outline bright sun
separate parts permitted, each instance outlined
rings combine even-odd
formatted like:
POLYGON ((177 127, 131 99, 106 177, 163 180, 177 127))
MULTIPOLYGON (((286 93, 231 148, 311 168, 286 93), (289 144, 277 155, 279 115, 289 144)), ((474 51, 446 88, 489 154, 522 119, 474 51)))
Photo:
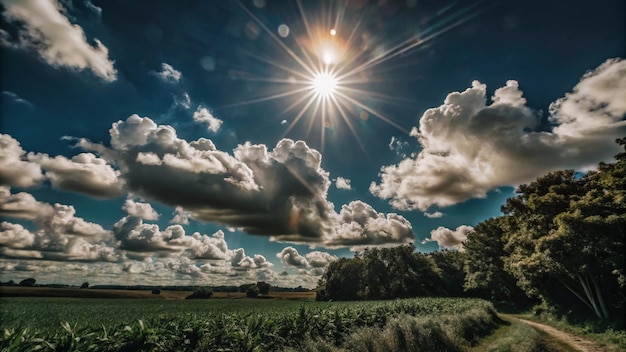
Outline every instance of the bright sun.
POLYGON ((311 87, 317 96, 323 98, 332 98, 337 86, 337 79, 332 73, 326 72, 322 72, 314 75, 312 82, 311 87))

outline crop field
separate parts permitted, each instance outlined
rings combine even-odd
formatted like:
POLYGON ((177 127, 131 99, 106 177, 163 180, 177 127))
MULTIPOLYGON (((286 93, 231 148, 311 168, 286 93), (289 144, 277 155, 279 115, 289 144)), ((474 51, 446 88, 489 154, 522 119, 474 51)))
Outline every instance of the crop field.
POLYGON ((498 322, 490 303, 481 300, 465 299, 425 298, 387 301, 351 302, 325 302, 282 300, 244 299, 168 300, 5 297, 0 299, 0 309, 3 334, 1 343, 2 351, 29 351, 33 350, 78 351, 236 351, 321 350, 332 351, 363 350, 379 351, 400 350, 417 350, 428 347, 433 351, 451 351, 460 350, 496 327, 498 322))

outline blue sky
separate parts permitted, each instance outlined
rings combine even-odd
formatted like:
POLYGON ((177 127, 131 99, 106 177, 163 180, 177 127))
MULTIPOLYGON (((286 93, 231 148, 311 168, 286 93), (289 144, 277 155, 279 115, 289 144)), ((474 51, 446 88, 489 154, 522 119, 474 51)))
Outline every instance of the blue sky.
POLYGON ((626 135, 626 77, 624 1, 528 1, 523 3, 414 1, 191 1, 181 4, 168 1, 1 1, 2 89, 0 179, 0 277, 3 281, 35 277, 41 282, 145 284, 236 284, 264 280, 278 285, 314 287, 328 262, 370 246, 390 246, 411 242, 422 252, 445 248, 462 251, 462 242, 473 225, 500 213, 500 207, 517 186, 550 171, 566 168, 586 170, 618 153, 614 139, 626 135))

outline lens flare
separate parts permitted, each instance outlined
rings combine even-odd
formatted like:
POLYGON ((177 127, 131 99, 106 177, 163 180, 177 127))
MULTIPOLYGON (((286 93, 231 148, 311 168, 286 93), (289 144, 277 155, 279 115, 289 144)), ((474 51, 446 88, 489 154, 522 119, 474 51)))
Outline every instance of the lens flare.
MULTIPOLYGON (((333 6, 319 6, 317 11, 312 10, 311 3, 295 0, 300 15, 289 26, 281 27, 277 33, 256 16, 242 1, 236 0, 237 4, 250 18, 257 32, 263 31, 273 46, 282 50, 263 51, 241 48, 242 52, 260 63, 272 66, 271 75, 265 76, 250 72, 233 70, 233 77, 248 81, 252 84, 264 81, 267 85, 266 93, 251 99, 220 107, 221 109, 284 99, 289 104, 279 114, 282 121, 285 114, 291 113, 283 137, 304 119, 307 135, 317 126, 320 132, 320 148, 323 153, 326 129, 332 126, 346 126, 366 155, 365 148, 358 131, 359 125, 376 118, 409 135, 408 130, 382 113, 381 104, 400 103, 413 106, 413 100, 387 94, 379 91, 377 82, 391 82, 389 73, 420 61, 411 58, 434 39, 483 13, 486 7, 480 7, 481 1, 468 6, 460 2, 444 7, 427 20, 428 26, 413 28, 395 41, 384 41, 373 32, 366 18, 350 11, 347 3, 330 1, 333 6)), ((406 78, 395 76, 401 80, 406 78)))

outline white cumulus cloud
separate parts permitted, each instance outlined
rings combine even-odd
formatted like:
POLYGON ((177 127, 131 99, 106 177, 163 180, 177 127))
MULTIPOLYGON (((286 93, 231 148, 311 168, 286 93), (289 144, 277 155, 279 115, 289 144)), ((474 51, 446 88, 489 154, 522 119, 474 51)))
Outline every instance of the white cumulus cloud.
POLYGON ((223 121, 213 116, 211 112, 205 107, 199 106, 193 115, 193 121, 201 123, 205 123, 210 131, 217 132, 220 128, 223 122, 223 121))
POLYGON ((175 69, 170 65, 166 63, 162 63, 161 67, 161 71, 155 73, 160 79, 166 82, 173 83, 178 83, 180 80, 182 76, 181 72, 175 69))
POLYGON ((463 244, 466 239, 468 234, 473 231, 473 227, 465 225, 461 225, 454 230, 449 229, 445 227, 441 226, 435 229, 430 232, 431 237, 426 239, 421 243, 435 242, 440 246, 438 247, 462 251, 464 249, 463 244))
POLYGON ((607 61, 596 69, 585 74, 571 92, 551 105, 550 118, 554 126, 548 131, 538 128, 539 118, 533 110, 527 106, 517 81, 508 81, 504 87, 495 90, 491 105, 487 103, 487 87, 476 80, 466 91, 450 93, 441 106, 427 110, 411 133, 422 144, 422 151, 403 160, 397 164, 383 167, 380 173, 381 182, 370 184, 371 193, 390 202, 396 208, 405 210, 414 209, 427 210, 432 206, 444 207, 476 197, 485 197, 487 192, 501 186, 517 185, 528 182, 551 171, 568 168, 581 169, 592 166, 601 161, 609 161, 620 150, 614 139, 626 136, 626 102, 626 61, 616 59, 607 61))
POLYGON ((338 189, 351 190, 351 180, 341 177, 337 177, 337 178, 335 181, 335 185, 338 189))
POLYGON ((5 8, 4 15, 5 19, 16 24, 17 32, 17 38, 10 38, 7 32, 3 32, 2 44, 9 47, 36 51, 40 57, 49 64, 56 67, 64 67, 77 70, 90 70, 105 81, 112 81, 116 79, 117 73, 108 55, 108 48, 97 39, 94 39, 95 47, 89 44, 83 30, 79 25, 71 23, 64 13, 63 9, 57 0, 0 0, 5 8))

